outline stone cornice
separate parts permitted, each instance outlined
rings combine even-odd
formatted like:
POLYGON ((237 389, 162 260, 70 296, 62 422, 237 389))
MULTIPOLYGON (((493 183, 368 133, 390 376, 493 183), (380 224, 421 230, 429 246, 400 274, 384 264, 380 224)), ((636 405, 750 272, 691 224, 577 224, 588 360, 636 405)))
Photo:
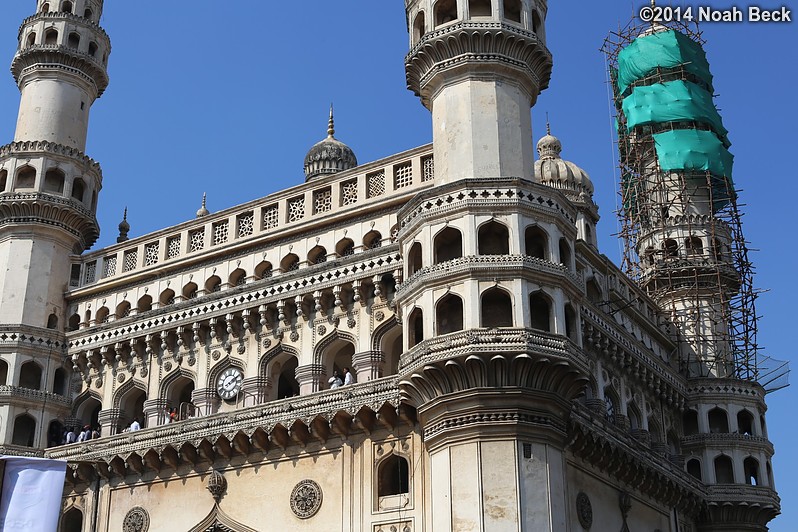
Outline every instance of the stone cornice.
POLYGON ((55 11, 49 12, 39 12, 24 19, 21 24, 18 31, 18 40, 21 40, 23 32, 26 26, 31 23, 43 20, 65 20, 88 27, 103 36, 110 51, 110 38, 105 30, 92 20, 70 13, 55 11))
POLYGON ((55 330, 15 324, 0 324, 0 347, 5 348, 30 348, 40 350, 47 349, 59 354, 65 351, 65 337, 62 332, 55 330))
POLYGON ((93 214, 72 199, 41 192, 16 192, 0 194, 0 227, 11 224, 41 224, 59 228, 74 236, 79 242, 83 249, 90 247, 99 236, 99 226, 93 214))
POLYGON ((50 404, 50 406, 59 406, 67 412, 71 406, 72 402, 68 397, 40 390, 36 390, 20 387, 4 385, 0 387, 0 404, 13 404, 19 406, 23 404, 29 404, 39 407, 45 402, 50 404))
POLYGON ((751 452, 756 452, 763 451, 771 457, 774 453, 774 449, 772 444, 767 438, 735 433, 710 433, 706 434, 697 434, 681 438, 681 446, 685 450, 696 448, 700 449, 707 448, 711 448, 719 450, 741 449, 751 452))
POLYGON ((99 163, 79 150, 71 147, 47 141, 16 141, 0 147, 0 158, 25 156, 29 158, 33 155, 39 155, 43 154, 63 157, 77 161, 84 166, 87 171, 96 172, 99 183, 102 181, 102 171, 99 163))
POLYGON ((84 78, 97 92, 97 97, 101 96, 109 84, 109 78, 105 66, 95 58, 90 55, 66 46, 54 44, 37 44, 18 51, 11 65, 11 71, 16 82, 20 84, 25 76, 39 68, 49 68, 53 65, 58 65, 74 72, 83 74, 84 78))

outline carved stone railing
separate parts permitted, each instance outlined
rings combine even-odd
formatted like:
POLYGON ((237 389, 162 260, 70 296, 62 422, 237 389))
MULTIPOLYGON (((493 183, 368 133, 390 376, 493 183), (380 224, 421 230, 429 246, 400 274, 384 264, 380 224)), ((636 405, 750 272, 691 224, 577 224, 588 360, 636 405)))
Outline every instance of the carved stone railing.
POLYGON ((65 19, 70 21, 88 26, 105 37, 110 42, 110 38, 104 29, 94 21, 81 16, 70 13, 55 11, 50 11, 48 12, 39 12, 28 17, 23 20, 19 28, 18 34, 18 38, 21 39, 25 26, 32 22, 41 20, 58 19, 65 19))
POLYGON ((80 242, 84 249, 90 248, 99 236, 99 226, 93 213, 72 199, 41 192, 14 192, 12 193, 0 193, 0 225, 16 223, 40 223, 58 227, 74 236, 80 242))
POLYGON ((40 458, 44 456, 44 451, 42 450, 29 447, 10 444, 6 444, 1 446, 0 447, 0 455, 16 456, 27 457, 40 458))
MULTIPOLYGON (((327 424, 343 413, 347 419, 352 420, 366 408, 373 413, 383 412, 390 414, 400 407, 396 376, 320 392, 309 395, 279 400, 253 406, 230 412, 220 413, 188 420, 97 439, 86 442, 48 449, 46 454, 49 458, 81 461, 92 460, 102 460, 109 462, 116 456, 126 457, 133 452, 142 457, 152 449, 161 451, 166 445, 178 449, 186 442, 193 442, 197 447, 200 440, 208 439, 212 445, 222 435, 231 443, 241 433, 250 438, 259 429, 270 435, 281 426, 283 432, 294 429, 297 422, 304 426, 302 430, 294 430, 294 437, 303 438, 313 438, 314 431, 319 436, 318 427, 314 427, 314 422, 322 418, 327 424), (390 405, 387 411, 384 405, 390 405)), ((276 437, 283 447, 301 443, 284 434, 276 437)), ((348 432, 352 421, 338 428, 348 432)), ((361 420, 357 423, 369 423, 361 420)))
POLYGON ((697 434, 686 436, 681 439, 681 446, 687 448, 697 446, 709 445, 725 449, 729 449, 735 447, 749 447, 759 450, 763 449, 771 454, 774 452, 773 445, 766 437, 735 433, 707 433, 705 434, 697 434))
POLYGON ((0 388, 0 403, 6 403, 10 400, 27 400, 41 402, 54 403, 63 407, 70 407, 72 402, 69 398, 61 395, 45 391, 13 386, 2 385, 0 388))
POLYGON ((50 154, 69 157, 75 159, 88 166, 98 173, 99 178, 102 179, 102 171, 99 163, 79 150, 68 146, 46 141, 15 141, 0 147, 0 158, 22 154, 26 154, 42 152, 50 154))
POLYGON ((8 324, 4 324, 0 323, 0 346, 7 347, 32 348, 44 350, 50 350, 54 353, 60 353, 64 352, 65 346, 65 339, 64 334, 59 331, 51 329, 39 328, 24 325, 8 324))

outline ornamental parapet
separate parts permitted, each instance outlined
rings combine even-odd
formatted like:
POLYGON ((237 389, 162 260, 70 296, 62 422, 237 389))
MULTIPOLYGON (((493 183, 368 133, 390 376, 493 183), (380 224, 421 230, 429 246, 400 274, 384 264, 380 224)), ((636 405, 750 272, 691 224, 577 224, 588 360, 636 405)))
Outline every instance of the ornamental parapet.
POLYGON ((0 404, 8 404, 12 403, 16 404, 20 401, 31 403, 37 403, 40 407, 42 403, 47 403, 51 405, 67 409, 71 406, 72 402, 70 398, 57 394, 41 390, 36 390, 22 387, 2 385, 0 388, 0 404))
POLYGON ((19 156, 29 156, 32 154, 43 154, 69 158, 75 160, 84 165, 87 169, 96 173, 99 181, 102 181, 102 170, 99 163, 76 148, 47 141, 15 141, 0 147, 0 158, 19 156))
POLYGON ((9 444, 0 446, 0 455, 9 456, 14 456, 34 458, 40 458, 44 456, 44 451, 25 446, 9 444))
POLYGON ((332 438, 347 439, 351 433, 375 430, 381 426, 391 431, 401 424, 414 424, 414 412, 399 402, 396 379, 392 377, 248 407, 234 412, 221 413, 75 444, 48 449, 45 454, 48 458, 83 462, 96 461, 100 474, 104 476, 142 473, 147 469, 158 471, 162 468, 175 468, 184 463, 214 462, 218 458, 230 458, 235 455, 245 456, 255 452, 267 453, 274 450, 284 453, 291 446, 303 447, 311 442, 325 443, 332 438))
POLYGON ((700 520, 699 530, 757 530, 766 531, 768 522, 775 518, 780 512, 780 499, 775 491, 769 487, 732 484, 718 484, 706 487, 706 505, 700 520))
POLYGON ((15 82, 19 84, 26 75, 39 69, 46 69, 61 68, 73 74, 77 75, 95 89, 98 97, 102 95, 109 83, 109 77, 105 65, 95 57, 65 45, 55 44, 37 44, 25 48, 18 51, 12 62, 11 69, 15 82))
POLYGON ((562 264, 556 264, 539 258, 523 255, 480 255, 462 257, 423 268, 412 275, 397 288, 397 297, 404 298, 420 289, 425 289, 439 281, 449 282, 462 278, 477 278, 494 279, 498 276, 511 276, 535 275, 537 280, 542 275, 569 282, 576 291, 583 292, 583 284, 581 279, 562 264))
POLYGON ((704 485, 688 474, 680 467, 672 461, 644 446, 630 433, 619 430, 609 423, 596 423, 597 417, 585 406, 575 401, 572 409, 568 427, 569 445, 568 449, 581 459, 607 473, 612 477, 638 491, 679 510, 688 516, 697 516, 702 509, 706 493, 704 485))
POLYGON ((687 395, 690 403, 712 403, 719 402, 740 401, 761 407, 764 411, 764 405, 765 390, 759 383, 747 380, 732 378, 693 378, 688 381, 687 395))
POLYGON ((110 38, 105 30, 98 24, 92 20, 72 13, 53 11, 48 12, 39 12, 24 19, 21 24, 18 31, 18 39, 21 39, 24 30, 27 25, 34 22, 58 20, 67 20, 71 22, 89 27, 102 36, 110 44, 110 38))
POLYGON ((0 324, 0 349, 14 348, 19 349, 27 349, 46 350, 53 353, 62 354, 66 347, 64 334, 56 330, 51 329, 39 328, 26 325, 6 324, 0 324))
MULTIPOLYGON (((535 95, 549 86, 552 67, 552 55, 535 33, 514 25, 501 22, 485 22, 461 21, 426 33, 407 55, 405 60, 407 87, 420 97, 425 106, 429 106, 429 97, 434 90, 430 90, 431 81, 440 73, 461 67, 478 68, 481 64, 500 65, 513 70, 516 80, 519 72, 529 88, 530 94, 535 95)), ((495 66, 491 66, 488 71, 496 71, 495 66)))
POLYGON ((766 437, 735 433, 706 433, 704 434, 696 434, 684 437, 680 440, 682 448, 686 450, 695 447, 710 447, 727 450, 738 448, 754 452, 763 450, 771 456, 774 452, 773 444, 766 437))
POLYGON ((93 213, 84 207, 76 200, 41 192, 15 192, 0 194, 0 227, 11 224, 22 223, 37 223, 48 226, 56 227, 74 236, 81 243, 82 249, 87 249, 92 246, 99 236, 99 225, 93 213))

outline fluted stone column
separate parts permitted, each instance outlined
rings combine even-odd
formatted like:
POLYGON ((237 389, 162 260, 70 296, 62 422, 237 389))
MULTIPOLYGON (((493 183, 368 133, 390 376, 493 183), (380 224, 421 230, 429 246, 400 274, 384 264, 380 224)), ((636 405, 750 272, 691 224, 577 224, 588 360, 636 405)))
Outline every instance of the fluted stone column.
POLYGON ((353 355, 352 359, 352 363, 356 376, 356 382, 364 382, 381 378, 383 375, 383 371, 385 359, 384 354, 380 351, 368 351, 353 355))
POLYGON ((215 389, 213 388, 204 388, 200 389, 195 389, 192 393, 192 402, 196 408, 196 416, 205 416, 210 415, 216 412, 220 403, 220 399, 215 389))
POLYGON ((98 421, 101 427, 101 432, 103 436, 110 436, 119 433, 118 427, 123 415, 123 410, 114 407, 113 409, 101 410, 98 415, 98 421))
POLYGON ((242 382, 242 390, 244 406, 253 406, 267 401, 272 387, 272 382, 270 378, 261 376, 245 378, 242 382))
POLYGON ((165 399, 149 399, 144 402, 143 410, 146 420, 146 427, 153 427, 165 424, 167 421, 166 409, 170 406, 168 401, 165 399))
POLYGON ((326 374, 323 366, 318 364, 313 364, 297 367, 295 371, 295 376, 300 388, 300 395, 307 395, 327 388, 325 380, 326 374))

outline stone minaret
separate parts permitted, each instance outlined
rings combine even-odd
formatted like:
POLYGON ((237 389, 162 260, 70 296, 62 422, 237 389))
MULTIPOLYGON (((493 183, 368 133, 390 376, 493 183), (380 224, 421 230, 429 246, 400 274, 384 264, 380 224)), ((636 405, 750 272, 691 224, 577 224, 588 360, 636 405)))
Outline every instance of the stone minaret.
POLYGON ((533 181, 534 158, 530 109, 548 82, 553 61, 544 44, 545 1, 499 0, 408 0, 406 4, 412 49, 406 60, 407 83, 432 113, 435 175, 435 186, 415 197, 399 211, 399 242, 405 265, 404 278, 395 295, 404 322, 405 344, 399 370, 401 392, 405 401, 417 409, 429 463, 432 530, 565 530, 566 496, 565 465, 566 425, 572 401, 583 389, 589 367, 581 350, 578 318, 579 289, 573 281, 577 212, 563 192, 533 181))
POLYGON ((15 339, 0 346, 2 384, 13 386, 11 405, 2 406, 2 443, 31 447, 45 447, 69 413, 70 380, 68 368, 62 367, 65 319, 64 294, 71 279, 71 256, 89 248, 100 234, 95 214, 102 178, 100 166, 84 154, 90 108, 108 85, 106 66, 111 47, 108 36, 99 25, 103 0, 38 0, 36 13, 24 20, 19 33, 19 46, 10 68, 22 94, 14 142, 0 148, 0 325, 1 332, 15 339))

